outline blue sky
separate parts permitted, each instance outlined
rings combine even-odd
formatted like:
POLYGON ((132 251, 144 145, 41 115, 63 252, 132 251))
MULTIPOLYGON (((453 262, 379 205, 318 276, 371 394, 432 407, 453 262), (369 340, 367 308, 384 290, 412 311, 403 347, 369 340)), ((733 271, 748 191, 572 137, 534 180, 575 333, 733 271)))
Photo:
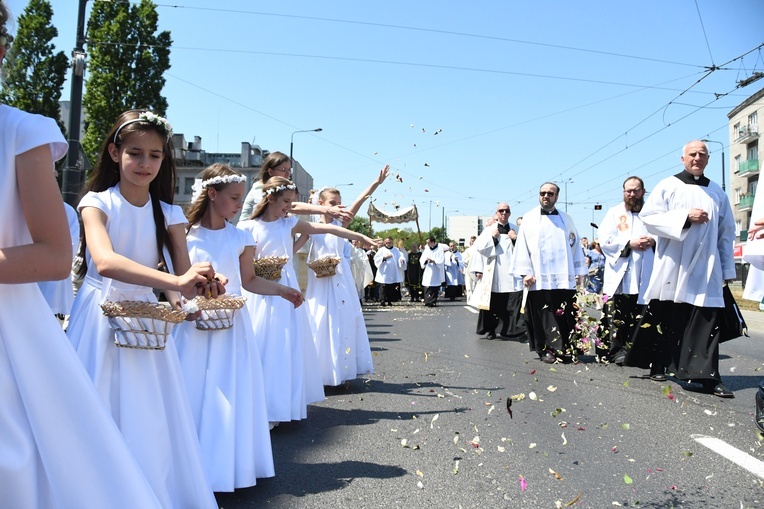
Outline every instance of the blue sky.
MULTIPOLYGON (((729 144, 726 113, 764 85, 764 80, 736 90, 737 82, 764 68, 764 57, 759 50, 733 61, 764 42, 764 1, 752 0, 541 1, 535 2, 499 1, 466 2, 438 1, 226 1, 178 0, 170 4, 157 3, 161 29, 171 30, 173 45, 165 92, 169 102, 168 118, 177 132, 201 137, 206 151, 238 152, 241 141, 254 141, 264 149, 288 153, 291 133, 296 130, 322 128, 323 132, 295 134, 294 155, 314 177, 316 186, 340 185, 347 203, 388 163, 402 181, 391 178, 375 193, 377 207, 418 205, 421 227, 439 226, 443 215, 491 215, 498 201, 509 201, 514 219, 537 204, 537 188, 546 180, 557 181, 563 190, 558 207, 572 214, 582 235, 591 235, 590 221, 599 222, 604 212, 592 210, 597 202, 606 209, 621 200, 621 183, 629 174, 643 177, 649 190, 660 179, 680 171, 680 147, 690 139, 709 138, 729 144)), ((69 54, 75 43, 76 1, 53 0, 54 22, 60 33, 56 46, 69 54)), ((706 174, 718 182, 721 176, 720 145, 709 144, 713 155, 706 174)), ((10 8, 19 15, 27 2, 8 0, 10 8)))

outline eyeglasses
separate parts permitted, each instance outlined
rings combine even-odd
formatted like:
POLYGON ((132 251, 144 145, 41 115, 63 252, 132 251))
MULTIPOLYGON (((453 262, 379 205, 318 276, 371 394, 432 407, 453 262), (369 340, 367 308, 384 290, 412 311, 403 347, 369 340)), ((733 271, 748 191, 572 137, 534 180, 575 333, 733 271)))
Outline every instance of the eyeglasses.
POLYGON ((539 194, 541 196, 555 196, 556 193, 555 192, 545 191, 540 191, 539 194))
POLYGON ((510 213, 510 209, 499 209, 498 208, 497 213, 504 214, 508 214, 510 213))
POLYGON ((287 174, 291 174, 292 172, 293 171, 289 168, 273 168, 269 171, 274 172, 281 172, 287 174))
POLYGON ((623 192, 625 194, 637 194, 643 190, 641 189, 632 190, 628 189, 624 189, 623 192))

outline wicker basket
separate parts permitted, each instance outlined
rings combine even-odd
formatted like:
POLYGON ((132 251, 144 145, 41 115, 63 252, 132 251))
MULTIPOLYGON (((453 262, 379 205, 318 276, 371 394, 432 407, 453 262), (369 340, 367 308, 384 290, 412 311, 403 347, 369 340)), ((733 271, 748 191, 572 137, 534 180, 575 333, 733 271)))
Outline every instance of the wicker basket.
POLYGON ((282 257, 271 256, 263 258, 255 259, 253 261, 256 276, 271 280, 277 280, 281 278, 282 269, 287 262, 289 258, 285 256, 282 257))
POLYGON ((313 270, 317 278, 331 277, 336 274, 336 268, 341 259, 333 257, 327 256, 315 260, 307 264, 308 267, 313 270))
POLYGON ((186 311, 172 309, 167 306, 155 302, 135 301, 125 301, 111 302, 107 301, 100 305, 104 314, 108 317, 109 325, 115 332, 115 343, 118 347, 151 350, 164 350, 167 337, 175 325, 183 321, 187 315, 186 311))
POLYGON ((229 329, 233 323, 233 317, 236 310, 241 308, 244 304, 246 299, 243 297, 233 295, 212 299, 201 297, 197 297, 193 301, 201 312, 200 317, 196 319, 196 328, 200 330, 211 331, 229 329))

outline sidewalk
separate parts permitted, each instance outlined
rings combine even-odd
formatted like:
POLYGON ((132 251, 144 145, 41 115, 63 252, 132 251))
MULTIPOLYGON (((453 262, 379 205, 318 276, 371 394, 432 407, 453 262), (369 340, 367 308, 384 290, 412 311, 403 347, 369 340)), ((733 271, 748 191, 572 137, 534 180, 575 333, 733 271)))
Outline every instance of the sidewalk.
POLYGON ((749 333, 751 332, 764 333, 764 312, 759 311, 747 310, 741 310, 742 315, 745 320, 748 327, 749 333))

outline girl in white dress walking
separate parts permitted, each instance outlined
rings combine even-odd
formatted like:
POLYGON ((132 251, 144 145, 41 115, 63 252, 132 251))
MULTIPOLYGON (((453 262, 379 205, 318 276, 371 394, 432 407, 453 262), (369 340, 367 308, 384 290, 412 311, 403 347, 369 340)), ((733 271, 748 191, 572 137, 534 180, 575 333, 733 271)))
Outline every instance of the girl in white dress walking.
MULTIPOLYGON (((115 508, 124 509, 161 507, 146 479, 110 416, 105 410, 88 376, 49 308, 36 283, 41 280, 65 279, 71 270, 71 244, 63 202, 53 173, 54 163, 66 154, 67 144, 54 120, 0 104, 0 272, 0 387, 2 391, 0 410, 0 506, 17 509, 48 509, 73 507, 89 509, 115 508)), ((0 63, 13 38, 5 31, 8 15, 4 2, 0 0, 0 63)))
MULTIPOLYGON (((261 357, 265 381, 268 418, 272 424, 307 418, 307 405, 324 399, 323 387, 306 307, 295 308, 290 302, 273 296, 252 294, 244 291, 261 357)), ((260 202, 249 220, 240 221, 237 227, 252 234, 255 242, 255 259, 272 257, 291 258, 292 250, 292 238, 295 233, 306 234, 331 233, 345 238, 358 240, 366 244, 375 244, 375 241, 363 235, 335 226, 310 223, 288 215, 298 190, 292 182, 282 177, 272 177, 263 188, 264 199, 260 202)), ((278 282, 295 289, 300 289, 292 263, 287 262, 282 269, 278 282)))
POLYGON ((170 142, 173 129, 165 119, 147 111, 131 110, 120 115, 103 144, 99 159, 79 206, 84 232, 80 247, 85 261, 79 275, 85 279, 75 300, 67 333, 102 399, 124 436, 164 508, 217 508, 216 502, 202 467, 200 451, 185 385, 172 336, 168 335, 164 350, 122 347, 115 345, 115 333, 99 306, 106 301, 141 301, 156 303, 153 288, 165 289, 173 307, 180 309, 179 294, 191 299, 201 292, 217 295, 224 290, 214 279, 215 273, 210 263, 190 264, 185 237, 185 218, 180 207, 172 205, 175 182, 175 168, 170 142), (170 272, 157 270, 161 260, 170 272))
MULTIPOLYGON (((176 329, 175 338, 201 447, 203 463, 213 490, 219 492, 254 486, 257 478, 273 477, 274 470, 261 362, 247 307, 234 311, 230 328, 219 330, 199 330, 193 322, 186 321, 176 329)), ((213 262, 216 270, 227 276, 226 297, 238 296, 243 288, 252 293, 280 296, 296 307, 302 303, 302 295, 298 290, 255 276, 253 263, 255 239, 249 234, 236 228, 229 221, 239 213, 245 193, 245 177, 223 164, 214 164, 205 170, 194 186, 195 196, 187 213, 189 224, 187 240, 191 262, 213 262)))
MULTIPOLYGON (((308 284, 306 296, 322 379, 325 386, 337 386, 362 374, 373 373, 373 364, 368 336, 350 265, 354 249, 346 239, 326 234, 315 234, 310 237, 311 244, 309 258, 314 259, 329 257, 340 259, 334 276, 318 278, 313 271, 308 271, 308 284)), ((347 210, 355 216, 361 206, 384 181, 388 175, 389 166, 385 166, 374 181, 361 193, 347 210)), ((328 207, 337 207, 342 203, 340 192, 334 188, 323 188, 316 193, 316 204, 328 207)), ((325 213, 320 218, 320 223, 347 226, 349 221, 341 223, 325 213)))

